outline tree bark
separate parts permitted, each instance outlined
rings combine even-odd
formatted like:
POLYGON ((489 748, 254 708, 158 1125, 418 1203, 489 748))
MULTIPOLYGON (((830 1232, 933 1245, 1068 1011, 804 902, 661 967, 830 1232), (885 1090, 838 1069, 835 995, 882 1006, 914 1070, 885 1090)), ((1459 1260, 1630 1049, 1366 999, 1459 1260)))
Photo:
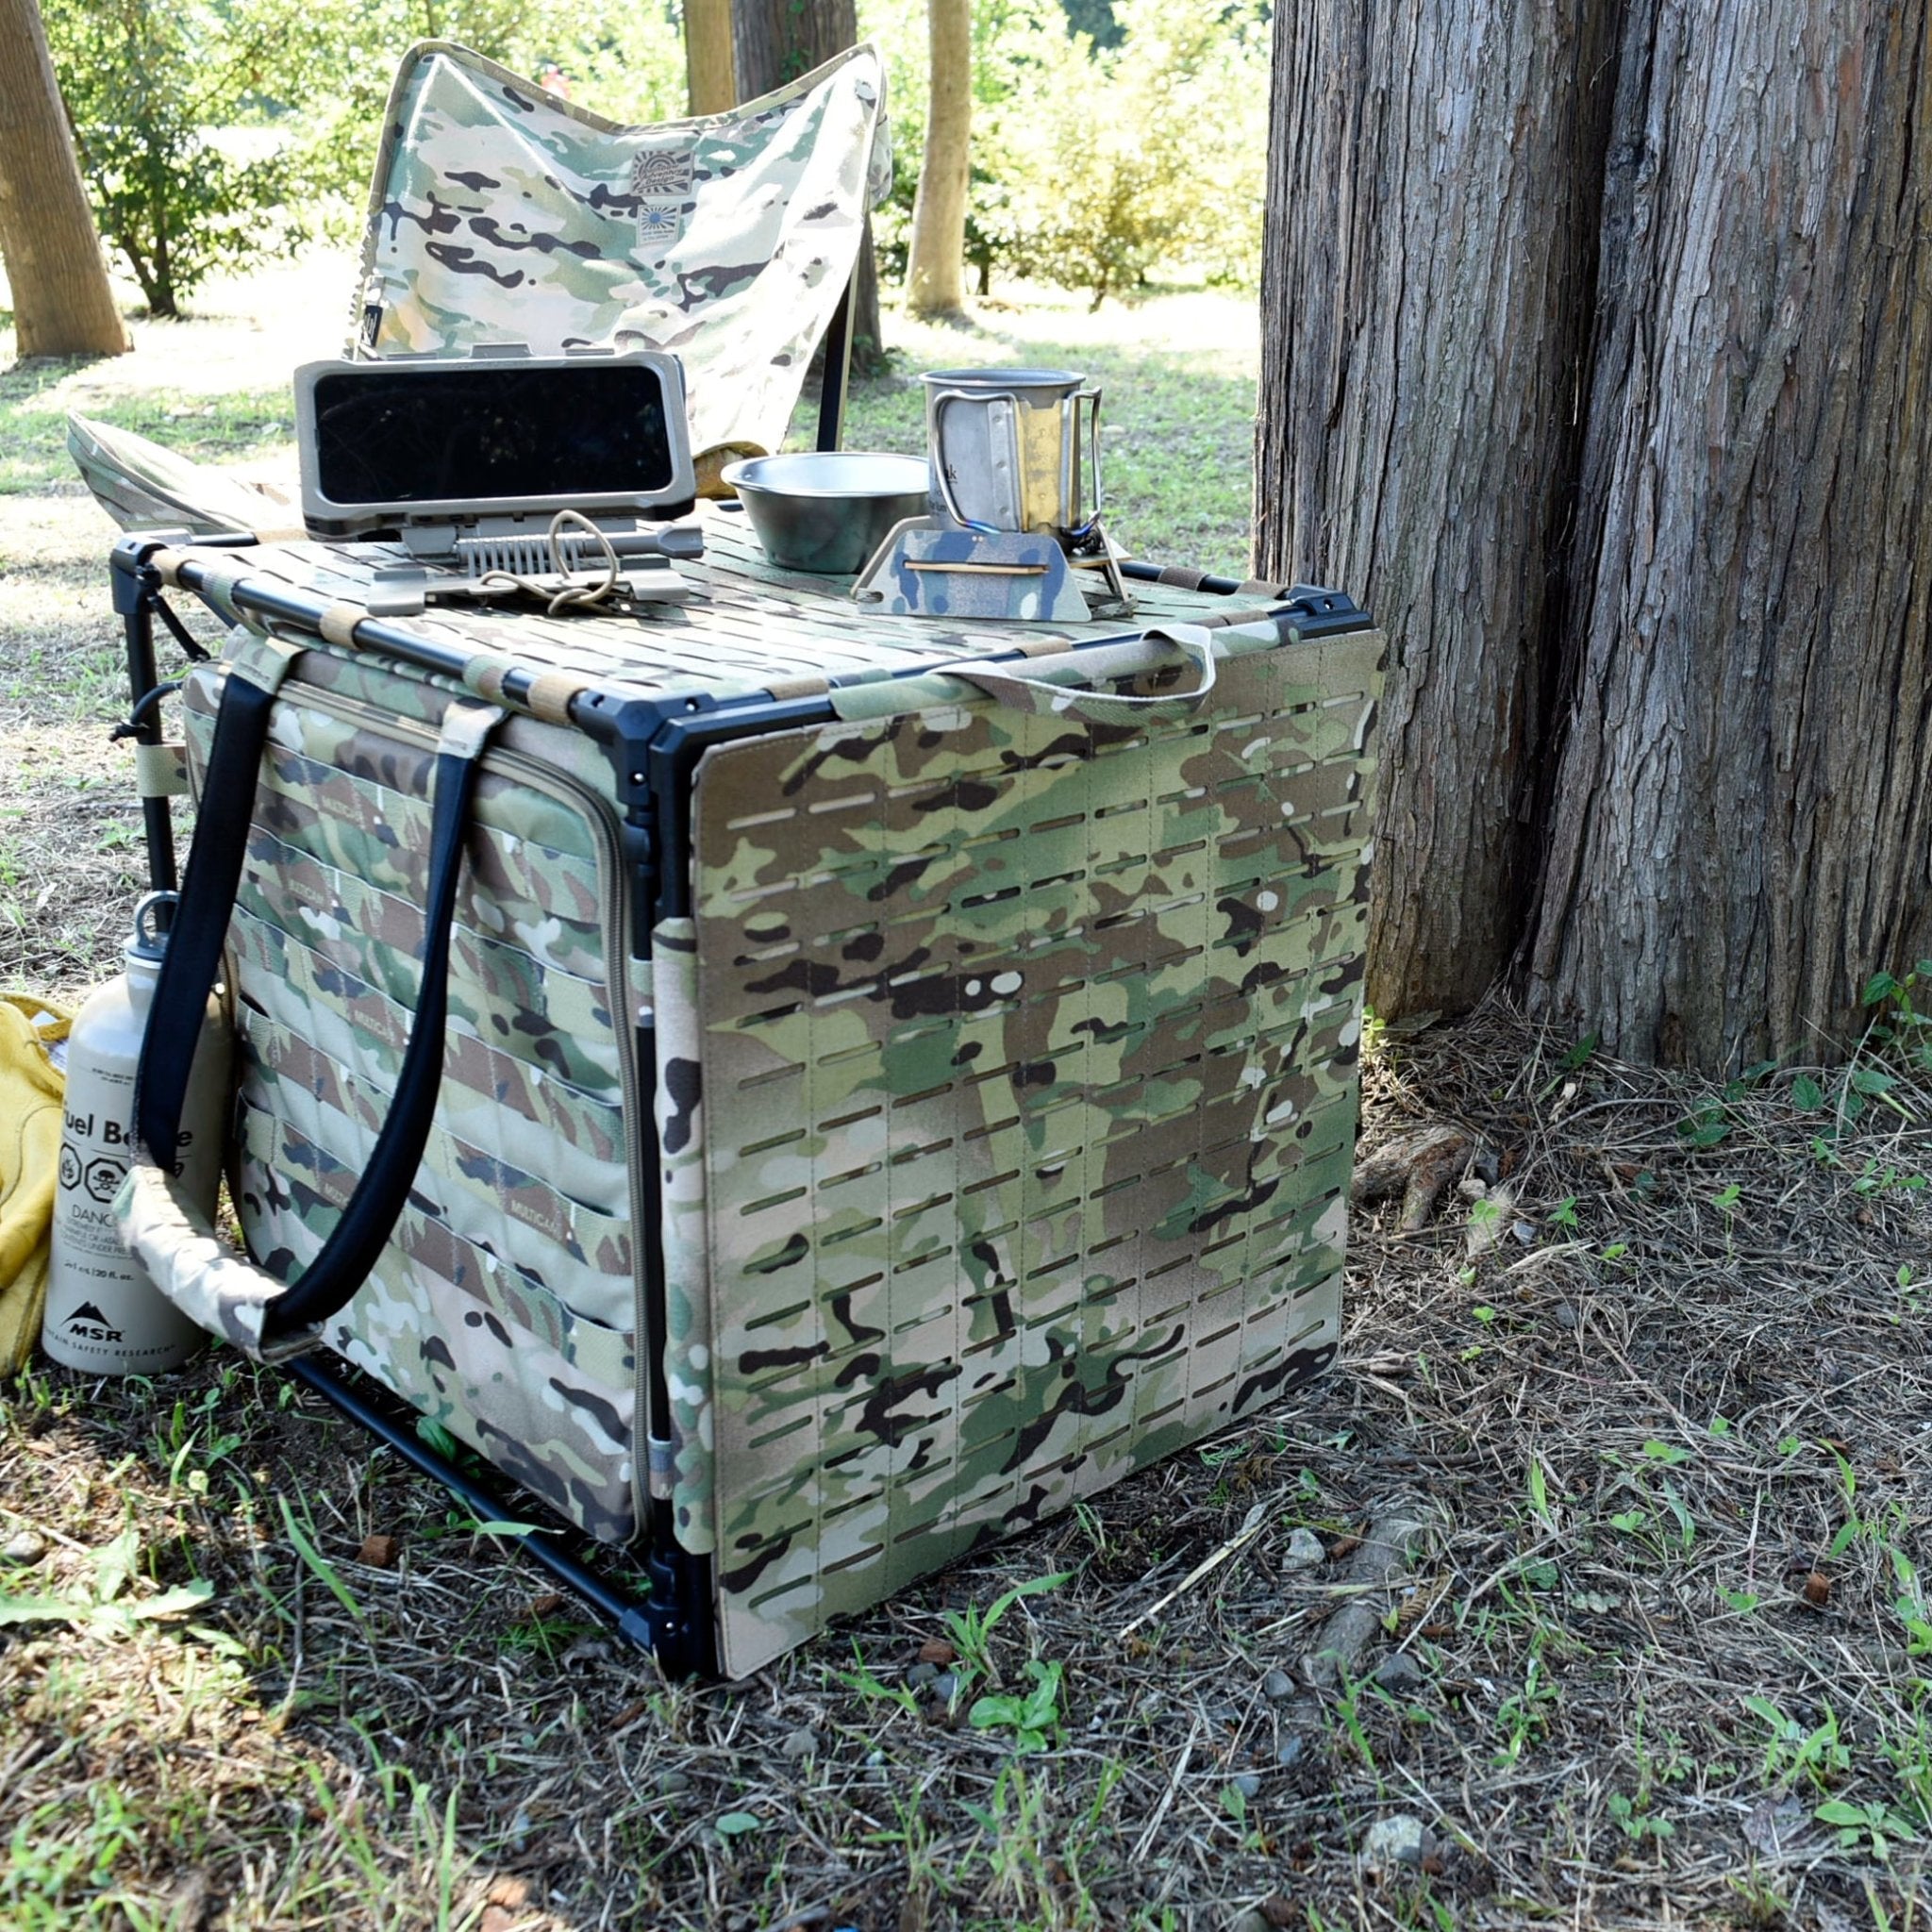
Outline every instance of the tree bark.
POLYGON ((1649 5, 1633 12, 1625 38, 1599 307, 1607 323, 1597 355, 1582 483, 1574 683, 1528 984, 1536 1007, 1597 1025, 1627 1054, 1717 1067, 1852 1043, 1864 980, 1932 951, 1932 883, 1927 877, 1932 565, 1932 125, 1928 125, 1926 0, 1877 8, 1823 0, 1738 6, 1649 5))
POLYGON ((690 113, 697 117, 725 112, 739 101, 733 46, 732 0, 684 0, 683 14, 690 113))
MULTIPOLYGON (((751 99, 779 87, 858 43, 856 0, 732 0, 734 59, 740 99, 751 99)), ((886 367, 875 261, 868 210, 853 288, 851 368, 856 375, 876 375, 886 367)))
POLYGON ((972 0, 928 0, 929 89, 924 142, 909 243, 907 280, 908 308, 918 316, 955 315, 964 310, 964 236, 970 169, 970 125, 972 100, 972 0))
POLYGON ((1276 10, 1275 82, 1262 297, 1264 374, 1257 448, 1257 573, 1267 578, 1300 576, 1346 588, 1377 614, 1395 644, 1385 705, 1368 998, 1378 1013, 1469 1007, 1496 979, 1517 945, 1534 846, 1530 787, 1546 734, 1543 663, 1549 634, 1562 621, 1562 563, 1580 435, 1575 375, 1586 339, 1609 83, 1599 78, 1615 48, 1595 8, 1537 0, 1291 0, 1276 10))
POLYGON ((4 257, 13 303, 19 355, 120 355, 132 345, 112 296, 103 254, 79 174, 36 0, 0 0, 0 257, 4 257))
POLYGON ((1505 976, 1540 1010, 1633 1057, 1721 1068, 1790 1052, 1826 1057, 1855 1036, 1863 980, 1931 951, 1932 625, 1931 143, 1924 67, 1932 0, 1870 9, 1847 0, 1570 0, 1556 8, 1518 0, 1293 0, 1279 10, 1257 484, 1259 574, 1324 577, 1362 594, 1399 640, 1389 698, 1369 995, 1380 1012, 1462 1008, 1505 976))

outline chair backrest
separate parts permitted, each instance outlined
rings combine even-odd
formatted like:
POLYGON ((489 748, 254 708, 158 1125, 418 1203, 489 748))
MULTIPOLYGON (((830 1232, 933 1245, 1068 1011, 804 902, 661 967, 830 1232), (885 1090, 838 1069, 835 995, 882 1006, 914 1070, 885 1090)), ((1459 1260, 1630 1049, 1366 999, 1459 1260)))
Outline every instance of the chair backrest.
POLYGON ((402 354, 464 355, 479 344, 523 343, 545 355, 582 345, 656 347, 684 361, 694 453, 778 447, 815 348, 833 322, 858 260, 866 212, 890 188, 891 167, 883 63, 871 45, 860 45, 778 91, 720 115, 635 128, 610 123, 466 49, 432 41, 406 55, 391 97, 368 208, 351 355, 378 358, 402 354))

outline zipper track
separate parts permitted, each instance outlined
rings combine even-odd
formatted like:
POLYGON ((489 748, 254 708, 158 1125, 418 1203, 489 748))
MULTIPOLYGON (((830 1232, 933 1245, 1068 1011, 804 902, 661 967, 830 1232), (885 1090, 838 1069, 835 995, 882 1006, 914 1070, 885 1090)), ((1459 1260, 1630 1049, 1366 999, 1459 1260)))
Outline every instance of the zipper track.
MULTIPOLYGON (((479 772, 511 778, 574 809, 591 824, 596 843, 603 955, 617 1041, 633 1247, 633 1304, 634 1402, 642 1425, 633 1441, 632 1502, 636 1522, 633 1541, 649 1539, 649 1470, 653 1446, 660 1440, 651 1406, 643 1201, 648 1183, 641 1136, 635 1129, 641 1102, 628 945, 631 886, 614 806, 591 788, 527 754, 491 742, 482 754, 479 772)), ((278 701, 303 705, 319 712, 434 751, 440 737, 432 726, 387 713, 367 701, 296 682, 285 684, 278 701)), ((316 648, 311 640, 301 638, 305 649, 316 648)))

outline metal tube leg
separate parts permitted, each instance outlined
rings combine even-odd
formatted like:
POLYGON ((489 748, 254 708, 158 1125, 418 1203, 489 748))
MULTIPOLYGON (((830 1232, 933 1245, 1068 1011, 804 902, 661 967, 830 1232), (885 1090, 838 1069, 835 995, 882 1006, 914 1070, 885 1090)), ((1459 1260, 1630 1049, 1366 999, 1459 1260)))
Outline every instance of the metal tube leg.
MULTIPOLYGON (((150 890, 174 892, 178 883, 171 802, 167 797, 145 797, 142 800, 150 890)), ((124 618, 131 704, 137 706, 158 683, 151 608, 144 599, 124 618)), ((132 736, 138 744, 158 745, 164 741, 158 705, 150 704, 140 714, 132 736)))

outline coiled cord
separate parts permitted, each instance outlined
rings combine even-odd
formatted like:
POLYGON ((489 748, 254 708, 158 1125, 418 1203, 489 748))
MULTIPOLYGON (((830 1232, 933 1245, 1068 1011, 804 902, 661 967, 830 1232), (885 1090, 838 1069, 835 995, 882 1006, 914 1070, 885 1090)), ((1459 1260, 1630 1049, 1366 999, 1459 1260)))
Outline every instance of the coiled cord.
POLYGON ((621 575, 618 558, 607 533, 583 512, 568 508, 555 514, 548 528, 547 541, 558 575, 565 575, 563 535, 567 526, 575 525, 602 550, 606 566, 605 580, 595 585, 563 584, 561 589, 541 579, 503 569, 486 569, 475 580, 476 588, 482 591, 517 590, 546 600, 546 615, 555 615, 561 609, 574 607, 592 608, 605 602, 620 585, 621 575))

